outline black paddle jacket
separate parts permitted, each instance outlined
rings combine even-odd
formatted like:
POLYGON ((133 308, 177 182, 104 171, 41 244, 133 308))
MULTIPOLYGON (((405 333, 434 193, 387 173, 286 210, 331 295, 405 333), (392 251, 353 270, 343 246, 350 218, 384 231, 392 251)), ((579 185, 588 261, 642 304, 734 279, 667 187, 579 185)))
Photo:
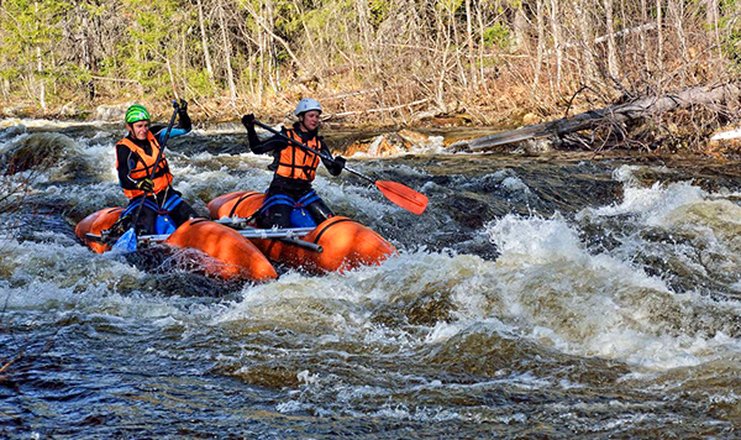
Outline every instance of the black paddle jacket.
MULTIPOLYGON (((289 142, 280 136, 276 135, 261 142, 253 126, 248 129, 248 137, 249 147, 252 152, 256 154, 273 154, 274 158, 273 162, 268 168, 274 171, 277 169, 281 151, 289 146, 289 142)), ((304 193, 311 189, 311 181, 300 179, 294 179, 275 174, 269 188, 268 193, 285 193, 291 195, 304 193)), ((301 136, 302 143, 305 144, 316 137, 320 146, 320 151, 331 157, 331 153, 322 137, 318 136, 318 129, 311 132, 306 132, 301 129, 301 124, 297 121, 293 126, 293 130, 301 136)), ((322 158, 320 159, 331 175, 336 176, 340 174, 342 170, 342 166, 335 162, 322 158)), ((281 127, 281 132, 284 136, 288 136, 285 127, 281 127)))

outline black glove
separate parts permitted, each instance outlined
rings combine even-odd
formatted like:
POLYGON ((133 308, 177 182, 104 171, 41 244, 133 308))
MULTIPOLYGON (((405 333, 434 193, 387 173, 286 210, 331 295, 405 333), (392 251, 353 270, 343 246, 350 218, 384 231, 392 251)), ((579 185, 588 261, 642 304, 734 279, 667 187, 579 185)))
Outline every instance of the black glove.
POLYGON ((339 176, 345 167, 346 160, 340 156, 335 156, 331 162, 325 162, 325 165, 332 176, 339 176))
POLYGON ((192 127, 192 122, 189 116, 187 111, 188 103, 184 99, 180 99, 180 104, 179 102, 177 113, 178 111, 178 128, 182 128, 189 132, 192 127))
POLYGON ((253 114, 247 114, 242 116, 241 121, 247 130, 254 129, 254 125, 255 118, 253 114))
POLYGON ((140 180, 136 183, 136 185, 137 189, 141 190, 147 193, 151 193, 154 189, 154 185, 153 181, 149 178, 145 178, 140 180))
POLYGON ((188 104, 184 99, 181 99, 177 110, 179 118, 182 120, 185 118, 189 118, 187 110, 188 104))

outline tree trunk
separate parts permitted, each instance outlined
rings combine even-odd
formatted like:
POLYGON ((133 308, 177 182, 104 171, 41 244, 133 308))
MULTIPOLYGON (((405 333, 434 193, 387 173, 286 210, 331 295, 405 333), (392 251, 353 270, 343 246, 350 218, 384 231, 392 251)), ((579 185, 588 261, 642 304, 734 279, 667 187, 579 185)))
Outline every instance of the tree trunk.
POLYGON ((458 33, 458 28, 455 15, 456 11, 452 6, 447 7, 448 15, 448 27, 452 29, 453 41, 453 47, 455 50, 455 62, 458 69, 458 76, 462 84, 464 89, 468 87, 469 83, 468 79, 462 60, 463 56, 461 54, 461 39, 458 33))
MULTIPOLYGON (((93 46, 90 41, 88 30, 90 27, 87 15, 83 15, 82 17, 79 35, 79 39, 81 47, 82 53, 81 57, 83 70, 85 70, 92 75, 96 73, 95 68, 93 65, 93 54, 92 56, 93 46)), ((86 86, 88 90, 88 99, 91 101, 95 100, 96 94, 95 82, 91 79, 87 82, 86 86)))
POLYGON ((478 86, 478 82, 476 64, 476 57, 474 44, 473 31, 472 13, 471 0, 465 0, 466 24, 466 33, 468 53, 468 60, 471 82, 473 83, 474 89, 478 86))
POLYGON ((737 103, 741 96, 741 81, 713 87, 698 87, 685 90, 674 95, 667 95, 659 97, 648 97, 629 103, 612 106, 579 114, 569 118, 564 118, 549 122, 525 127, 467 141, 457 142, 449 147, 456 150, 480 151, 525 140, 550 136, 558 137, 566 134, 609 124, 619 124, 693 105, 721 105, 725 103, 737 103))
MULTIPOLYGON (((642 29, 639 34, 640 48, 643 55, 643 59, 644 67, 646 71, 651 71, 650 62, 648 52, 648 47, 646 39, 646 30, 642 29)), ((641 0, 640 4, 641 8, 641 18, 643 24, 647 24, 649 19, 648 16, 648 11, 647 0, 641 0)))
POLYGON ((227 35, 226 25, 223 8, 223 4, 220 0, 219 5, 219 18, 221 30, 222 40, 225 56, 225 62, 227 73, 227 80, 230 92, 229 97, 229 105, 236 108, 237 93, 231 61, 231 50, 230 41, 227 35))
POLYGON ((607 31, 607 51, 608 71, 614 80, 618 80, 620 74, 617 55, 613 19, 613 0, 604 0, 606 25, 607 31))
POLYGON ((484 37, 485 27, 482 14, 482 7, 480 2, 477 2, 477 21, 479 28, 479 42, 478 65, 479 63, 478 75, 484 90, 484 91, 488 93, 488 87, 484 72, 484 55, 485 39, 484 37))
POLYGON ((253 17, 257 25, 261 27, 270 37, 284 47, 289 56, 294 63, 296 68, 300 69, 302 66, 298 58, 291 49, 287 41, 276 34, 273 29, 272 11, 272 7, 269 3, 264 6, 268 19, 259 15, 253 8, 249 7, 246 9, 253 17))
POLYGON ((38 45, 36 48, 37 70, 38 76, 38 83, 39 101, 41 108, 45 111, 47 110, 46 97, 46 93, 45 82, 43 76, 43 69, 41 48, 38 45))
POLYGON ((442 57, 439 61, 439 70, 437 73, 439 76, 436 83, 435 102, 437 106, 441 111, 445 112, 446 108, 445 97, 445 87, 447 74, 448 64, 449 49, 451 45, 451 38, 449 30, 445 20, 442 17, 436 16, 436 23, 438 28, 436 46, 441 53, 442 51, 442 57), (439 41, 442 37, 443 41, 439 41))
POLYGON ((3 85, 3 96, 5 101, 9 101, 10 95, 10 83, 9 79, 5 78, 2 83, 3 85))
POLYGON ((530 53, 527 35, 528 33, 528 21, 524 11, 523 10, 523 5, 518 3, 516 8, 512 27, 513 25, 515 47, 519 50, 525 52, 530 53))
POLYGON ((719 10, 718 0, 706 0, 706 20, 707 28, 712 34, 719 52, 722 57, 721 44, 720 33, 718 24, 720 15, 719 10))
POLYGON ((165 65, 168 72, 172 90, 173 92, 173 96, 177 99, 179 99, 179 94, 178 94, 176 85, 175 78, 171 63, 169 58, 165 56, 165 65))
POLYGON ((543 0, 536 0, 536 23, 537 35, 536 58, 534 73, 533 86, 530 92, 534 95, 537 94, 537 90, 540 82, 540 78, 542 70, 545 47, 545 39, 544 10, 543 0))
POLYGON ((581 51, 584 83, 589 83, 593 81, 595 77, 595 65, 593 53, 593 44, 594 38, 592 34, 591 17, 587 9, 589 6, 587 0, 578 0, 576 6, 576 15, 579 23, 578 27, 582 38, 582 46, 581 51))
MULTIPOLYGON (((662 27, 663 21, 662 0, 656 0, 656 16, 657 38, 657 53, 656 57, 657 67, 657 73, 662 74, 664 70, 663 67, 663 31, 662 27)), ((661 83, 663 79, 664 78, 660 78, 661 83)))
POLYGON ((555 88, 560 95, 561 89, 563 57, 563 52, 561 40, 561 25, 559 19, 559 5, 558 0, 550 0, 551 8, 550 13, 553 43, 556 57, 556 86, 555 88))
POLYGON ((198 16, 201 39, 202 48, 204 56, 204 60, 207 73, 209 80, 213 85, 214 82, 214 75, 212 66, 211 61, 211 57, 208 42, 203 11, 202 0, 197 0, 198 16))
POLYGON ((681 0, 668 0, 668 8, 676 33, 680 46, 682 60, 686 62, 688 59, 688 52, 685 32, 683 26, 684 7, 681 0))
MULTIPOLYGON (((38 75, 38 79, 37 80, 38 84, 39 102, 41 107, 45 112, 47 109, 46 100, 46 96, 45 82, 43 77, 43 73, 42 52, 40 46, 36 46, 36 71, 38 75)), ((38 18, 39 14, 39 2, 34 2, 35 9, 35 13, 38 18)))

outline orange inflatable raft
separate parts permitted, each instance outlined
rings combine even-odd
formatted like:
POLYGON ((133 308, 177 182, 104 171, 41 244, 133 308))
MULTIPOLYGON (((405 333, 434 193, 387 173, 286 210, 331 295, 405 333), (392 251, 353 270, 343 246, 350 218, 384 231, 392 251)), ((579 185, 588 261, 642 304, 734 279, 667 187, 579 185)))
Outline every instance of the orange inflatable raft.
MULTIPOLYGON (((206 273, 228 279, 243 278, 258 281, 264 281, 277 278, 277 274, 273 266, 260 251, 250 242, 233 229, 205 219, 192 219, 184 223, 165 239, 163 243, 180 248, 192 248, 202 251, 216 260, 214 264, 204 267, 206 273)), ((106 208, 89 215, 77 224, 75 230, 76 236, 97 253, 102 253, 110 250, 110 245, 89 238, 87 234, 98 236, 105 230, 109 229, 118 219, 123 209, 119 208, 106 208)))
MULTIPOLYGON (((395 247, 373 230, 346 217, 336 216, 325 220, 309 233, 300 237, 303 241, 315 244, 321 247, 321 252, 297 245, 284 240, 255 238, 250 239, 270 260, 317 273, 350 269, 363 265, 379 264, 397 251, 395 247)), ((212 219, 231 218, 249 218, 258 211, 265 197, 263 193, 251 191, 242 191, 222 195, 211 201, 208 205, 209 212, 212 219)))

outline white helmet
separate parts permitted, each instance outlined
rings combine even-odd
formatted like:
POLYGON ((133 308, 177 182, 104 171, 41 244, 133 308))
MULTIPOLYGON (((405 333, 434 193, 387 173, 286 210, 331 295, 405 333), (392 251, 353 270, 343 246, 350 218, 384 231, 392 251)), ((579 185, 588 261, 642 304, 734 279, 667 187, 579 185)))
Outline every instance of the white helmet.
POLYGON ((320 104, 317 100, 310 98, 304 98, 299 101, 293 114, 297 116, 301 115, 301 114, 312 110, 316 110, 322 113, 322 108, 320 104))

